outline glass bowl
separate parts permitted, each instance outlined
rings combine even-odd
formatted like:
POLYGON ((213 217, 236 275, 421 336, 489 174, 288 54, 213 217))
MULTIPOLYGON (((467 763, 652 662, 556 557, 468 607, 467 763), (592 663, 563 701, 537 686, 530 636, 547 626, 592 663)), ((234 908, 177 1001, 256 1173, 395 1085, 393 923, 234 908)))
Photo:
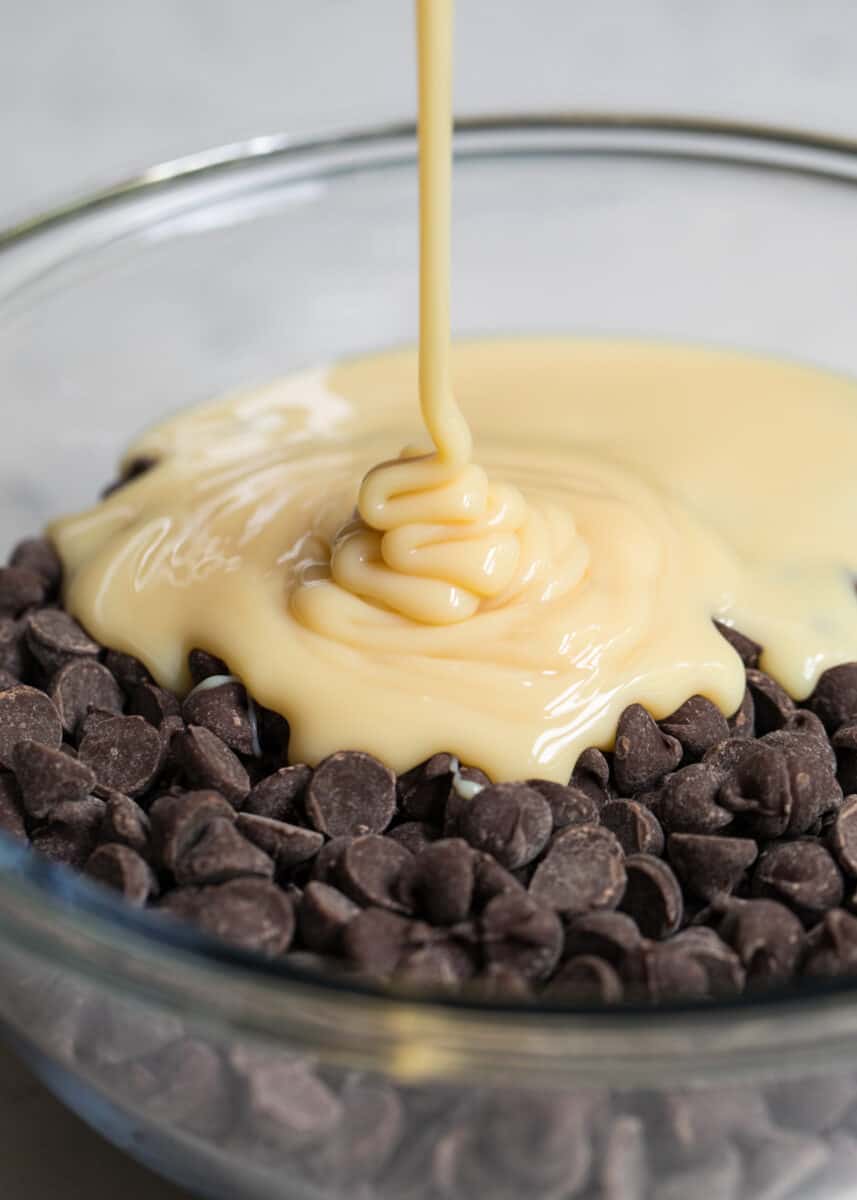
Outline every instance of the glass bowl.
MULTIPOLYGON (((286 962, 266 963, 124 907, 111 896, 3 839, 0 847, 0 1017, 6 1032, 53 1090, 104 1134, 155 1169, 212 1200, 280 1198, 611 1200, 761 1200, 852 1195, 857 1184, 857 983, 832 983, 738 1002, 606 1012, 434 1000, 349 986, 286 962)), ((416 178, 414 130, 394 127, 294 144, 276 137, 183 160, 0 235, 0 550, 52 515, 89 502, 108 477, 128 436, 170 410, 301 366, 416 338, 416 178)), ((552 331, 681 339, 789 356, 844 372, 857 373, 857 147, 779 132, 672 121, 548 117, 464 121, 456 145, 454 323, 457 334, 552 331)))

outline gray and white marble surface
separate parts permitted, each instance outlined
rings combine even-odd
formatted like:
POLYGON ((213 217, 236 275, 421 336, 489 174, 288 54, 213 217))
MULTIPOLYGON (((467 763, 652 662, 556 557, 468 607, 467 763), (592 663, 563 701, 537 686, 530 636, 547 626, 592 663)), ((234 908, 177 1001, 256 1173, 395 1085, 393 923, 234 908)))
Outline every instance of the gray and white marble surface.
MULTIPOLYGON (((166 158, 264 133, 348 126, 414 114, 410 0, 0 0, 0 228, 25 215, 166 158)), ((459 0, 457 107, 468 112, 563 109, 680 113, 778 124, 857 138, 857 9, 850 0, 591 0, 459 0)), ((6 1051, 0 1050, 0 1194, 14 1200, 35 1200, 52 1195, 93 1200, 180 1200, 180 1194, 107 1147, 53 1100, 6 1051)))

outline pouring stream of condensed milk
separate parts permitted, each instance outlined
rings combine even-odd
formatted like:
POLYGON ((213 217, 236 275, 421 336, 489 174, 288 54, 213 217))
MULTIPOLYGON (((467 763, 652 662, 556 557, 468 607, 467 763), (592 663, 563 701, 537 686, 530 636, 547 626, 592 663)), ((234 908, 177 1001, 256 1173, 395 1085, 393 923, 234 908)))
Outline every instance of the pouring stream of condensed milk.
POLYGON ((731 714, 741 703, 745 672, 711 618, 733 625, 765 645, 762 665, 796 697, 806 697, 825 668, 857 657, 857 471, 857 385, 834 375, 748 356, 641 342, 512 339, 449 345, 452 0, 418 0, 421 224, 420 347, 302 373, 182 415, 138 439, 125 460, 154 459, 158 464, 85 513, 56 522, 50 531, 66 566, 66 605, 99 641, 142 659, 160 683, 177 691, 188 686, 186 655, 196 646, 222 657, 258 702, 289 717, 292 759, 312 763, 341 748, 369 750, 399 772, 444 749, 499 779, 566 779, 585 746, 611 747, 621 709, 636 701, 661 719, 698 692, 731 714), (417 397, 430 442, 411 447, 417 397))

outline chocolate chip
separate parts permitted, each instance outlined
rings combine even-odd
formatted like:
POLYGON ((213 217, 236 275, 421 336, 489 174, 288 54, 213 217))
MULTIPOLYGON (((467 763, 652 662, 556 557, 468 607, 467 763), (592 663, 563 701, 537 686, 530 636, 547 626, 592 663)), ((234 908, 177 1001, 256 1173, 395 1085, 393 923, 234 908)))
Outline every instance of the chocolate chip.
POLYGON ((715 704, 701 695, 694 695, 683 704, 671 715, 658 723, 663 733, 680 741, 686 758, 695 760, 701 758, 707 750, 729 736, 729 729, 726 719, 715 704))
POLYGON ((68 661, 81 657, 98 657, 101 648, 66 611, 58 609, 43 609, 28 617, 26 634, 28 645, 33 655, 48 674, 52 674, 68 661))
POLYGON ((52 811, 49 824, 34 831, 32 838, 33 848, 55 861, 81 870, 96 847, 105 809, 105 803, 93 796, 80 801, 61 803, 52 811))
POLYGON ((394 774, 374 757, 363 752, 343 751, 327 757, 315 770, 306 791, 305 804, 310 823, 319 831, 330 837, 383 833, 396 813, 396 783, 394 774))
POLYGON ((529 982, 519 971, 503 963, 491 963, 484 967, 472 981, 472 992, 480 998, 486 1000, 508 1000, 529 998, 532 990, 529 982))
POLYGON ((198 839, 179 856, 175 866, 175 875, 178 885, 217 884, 246 876, 254 876, 271 879, 274 873, 274 863, 270 857, 238 832, 233 815, 227 817, 216 817, 206 823, 198 839))
POLYGON ((639 982, 644 998, 655 1005, 669 1001, 703 999, 710 995, 708 975, 703 964, 683 945, 675 939, 664 941, 648 941, 644 943, 641 953, 639 982))
MULTIPOLYGON (((782 743, 787 745, 792 743, 792 739, 787 737, 788 734, 796 734, 813 737, 816 741, 818 753, 832 770, 836 771, 837 763, 836 754, 832 747, 823 724, 817 716, 807 709, 796 708, 785 721, 780 732, 782 736, 778 738, 766 738, 767 742, 782 743)), ((797 743, 802 746, 807 743, 797 743)))
POLYGON ((525 890, 521 882, 494 859, 491 855, 480 852, 474 852, 474 908, 479 911, 491 900, 497 896, 513 893, 520 893, 525 890))
POLYGON ((227 664, 221 659, 201 649, 192 649, 188 657, 188 665, 193 683, 196 686, 210 677, 228 675, 229 671, 227 664))
POLYGON ((466 919, 470 911, 474 892, 475 869, 474 854, 469 845, 461 839, 445 839, 428 846, 406 864, 399 882, 399 892, 408 907, 435 925, 451 925, 466 919))
POLYGON ((131 905, 142 906, 157 892, 157 882, 149 866, 142 857, 128 846, 116 843, 105 843, 96 848, 86 863, 85 874, 103 884, 119 892, 131 905))
POLYGON ((156 800, 150 810, 150 815, 153 851, 159 864, 174 873, 179 861, 200 840, 210 822, 220 819, 234 819, 234 811, 229 803, 218 793, 211 790, 202 790, 172 795, 168 794, 156 800))
POLYGON ((182 709, 177 697, 172 693, 149 681, 144 681, 134 685, 129 689, 128 702, 128 714, 141 716, 156 729, 160 729, 168 718, 181 718, 182 709))
MULTIPOLYGON (((342 933, 342 943, 345 957, 371 977, 386 977, 394 971, 409 945, 424 943, 425 937, 415 936, 416 931, 414 922, 396 913, 379 908, 368 908, 349 920, 342 933)), ((422 927, 427 935, 427 927, 422 927)))
POLYGON ((804 933, 800 921, 788 908, 778 902, 764 899, 746 900, 731 898, 721 903, 721 915, 716 931, 737 953, 747 973, 748 984, 770 984, 788 981, 794 974, 804 948, 804 933))
POLYGON ((625 861, 627 883, 620 907, 635 920, 644 937, 659 939, 666 938, 680 927, 683 914, 683 899, 679 883, 668 864, 648 853, 630 855, 625 861))
POLYGON ((488 903, 481 917, 483 948, 486 962, 511 967, 527 979, 545 979, 552 973, 559 959, 563 938, 562 926, 557 915, 551 908, 525 893, 511 893, 496 897, 488 903))
POLYGON ((847 795, 857 792, 857 724, 850 724, 841 727, 833 736, 831 740, 837 759, 837 777, 843 792, 847 795))
POLYGON ((386 1167, 402 1137, 403 1129, 403 1114, 402 1103, 393 1087, 384 1081, 367 1076, 353 1074, 347 1077, 338 1097, 344 1111, 333 1136, 325 1138, 318 1151, 308 1157, 310 1171, 330 1195, 335 1189, 342 1193, 368 1192, 371 1184, 386 1167))
POLYGON ((841 802, 841 792, 831 771, 818 760, 814 761, 808 756, 798 757, 777 746, 760 742, 748 744, 749 750, 721 786, 718 799, 721 806, 741 817, 743 826, 755 836, 766 838, 778 837, 787 832, 794 834, 806 832, 820 816, 841 802))
POLYGON ((26 828, 24 823, 23 808, 19 789, 13 776, 5 772, 0 771, 0 832, 14 838, 27 840, 26 828))
POLYGON ((439 839, 440 833, 436 827, 420 821, 410 821, 391 829, 387 836, 401 845, 413 854, 418 854, 424 849, 439 839))
POLYGON ((405 815, 413 820, 438 823, 442 820, 452 781, 453 757, 446 753, 437 754, 401 775, 397 781, 397 791, 400 808, 405 815))
POLYGON ((491 786, 491 782, 486 775, 477 768, 463 767, 451 777, 450 789, 444 810, 442 830, 444 838, 461 836, 460 819, 478 792, 491 786))
POLYGON ((128 846, 143 857, 148 859, 150 852, 151 825, 148 815, 134 800, 120 793, 113 792, 105 797, 106 808, 100 834, 102 842, 116 843, 128 846))
POLYGON ((715 833, 729 825, 733 819, 732 813, 718 804, 717 799, 722 780, 722 773, 709 763, 696 763, 681 769, 668 778, 652 803, 652 808, 667 833, 695 833, 706 834, 715 833))
POLYGON ((136 716, 118 716, 107 719, 84 737, 79 746, 79 757, 81 762, 92 768, 100 785, 133 797, 146 791, 156 780, 162 764, 162 744, 157 732, 143 718, 136 716))
POLYGON ((370 834, 355 839, 345 848, 337 867, 336 877, 342 890, 360 905, 372 905, 397 911, 404 911, 405 907, 398 898, 398 879, 412 859, 408 851, 391 840, 377 835, 370 834))
POLYGON ((760 644, 733 628, 715 620, 714 624, 717 629, 739 655, 746 668, 754 668, 758 666, 762 648, 760 644))
POLYGON ((742 1191, 743 1179, 742 1159, 737 1149, 729 1145, 724 1145, 700 1161, 682 1169, 670 1171, 661 1176, 651 1194, 653 1200, 717 1200, 742 1200, 743 1196, 756 1195, 742 1191))
POLYGON ((770 846, 760 857, 753 876, 753 895, 781 901, 786 904, 807 924, 817 919, 827 910, 839 906, 843 899, 844 887, 842 876, 830 853, 821 844, 811 841, 795 841, 770 846))
POLYGON ((303 942, 312 950, 325 954, 335 954, 340 952, 343 932, 350 921, 361 911, 356 904, 336 888, 317 881, 311 881, 305 889, 298 910, 298 925, 303 942))
POLYGON ((729 734, 733 737, 749 739, 755 737, 755 708, 752 695, 749 688, 745 688, 744 695, 740 706, 730 717, 728 721, 729 734))
POLYGON ((623 998, 623 987, 621 979, 615 970, 608 962, 595 956, 582 955, 572 958, 565 963, 551 980, 545 992, 551 999, 560 997, 584 1004, 618 1004, 623 998))
POLYGON ((251 718, 246 689, 241 683, 230 678, 213 676, 200 683, 186 698, 182 707, 182 716, 187 724, 206 728, 236 753, 247 756, 257 755, 260 750, 257 731, 251 718))
POLYGON ((616 908, 623 894, 627 882, 622 848, 615 836, 608 830, 598 826, 581 826, 568 828, 555 837, 546 855, 537 868, 530 884, 530 894, 570 918, 597 909, 616 908))
POLYGON ((23 567, 0 567, 0 616, 17 617, 27 610, 43 604, 46 598, 47 588, 41 576, 23 567))
POLYGON ((325 842, 322 835, 304 827, 247 813, 239 813, 235 820, 237 830, 274 861, 278 873, 288 874, 298 866, 313 860, 325 842))
POLYGON ((794 702, 785 690, 773 679, 763 671, 756 669, 748 669, 746 673, 747 684, 754 701, 755 724, 756 736, 761 736, 783 727, 795 711, 794 702))
POLYGON ((309 1062, 292 1054, 272 1051, 265 1047, 246 1046, 239 1044, 229 1051, 229 1065, 244 1086, 238 1100, 244 1116, 243 1124, 250 1141, 249 1153, 274 1151, 274 1162, 301 1150, 335 1141, 342 1116, 342 1106, 331 1090, 310 1068, 309 1062))
POLYGON ((852 876, 857 874, 857 795, 849 795, 837 813, 830 834, 830 844, 841 867, 852 876))
POLYGON ((626 855, 635 854, 640 852, 658 855, 662 854, 665 842, 663 830, 654 813, 644 805, 636 801, 628 800, 614 800, 603 805, 600 815, 601 824, 615 834, 626 855))
POLYGON ((443 989, 455 989, 465 980, 471 979, 475 972, 473 957, 467 948, 450 940, 433 942, 424 946, 406 949, 399 962, 396 972, 396 982, 417 988, 443 989))
POLYGON ((680 764, 683 756, 682 745, 676 738, 663 734, 647 711, 637 703, 627 707, 621 714, 617 729, 613 766, 614 776, 620 795, 629 796, 655 788, 662 778, 680 764))
POLYGON ((807 938, 807 952, 803 970, 807 975, 817 977, 835 977, 857 973, 857 918, 838 907, 826 913, 820 922, 810 932, 807 938))
POLYGON ((191 726, 184 732, 177 733, 173 740, 173 750, 191 785, 197 788, 210 788, 216 790, 237 808, 241 808, 250 788, 250 780, 246 770, 234 753, 214 734, 200 726, 191 726))
POLYGON ((649 1193, 646 1139, 644 1123, 635 1116, 621 1116, 614 1121, 610 1127, 605 1144, 601 1169, 601 1200, 644 1200, 649 1193))
POLYGON ((355 839, 350 837, 342 837, 333 839, 322 846, 312 865, 312 878, 317 881, 335 884, 340 862, 345 850, 355 839))
POLYGON ((215 885, 183 888, 170 892, 160 903, 160 909, 178 918, 192 922, 205 932, 248 950, 253 950, 270 957, 279 956, 287 950, 293 937, 295 921, 293 908, 286 894, 275 884, 265 879, 246 877, 215 885))
POLYGON ((524 784, 507 783, 494 785, 485 788, 467 802, 458 822, 461 835, 473 848, 492 855, 501 865, 511 870, 524 866, 535 859, 547 843, 553 828, 553 818, 550 806, 541 794, 524 784))
POLYGON ((17 744, 13 753, 13 764, 23 806, 27 813, 33 818, 40 819, 48 816, 57 805, 65 801, 81 801, 92 791, 96 781, 95 775, 88 767, 56 749, 31 741, 23 741, 17 744))
POLYGON ((759 852, 755 841, 743 838, 692 834, 672 834, 668 841, 669 860, 685 887, 691 894, 711 903, 718 895, 730 894, 739 884, 748 868, 756 861, 759 852))
POLYGON ((580 789, 598 805, 608 798, 609 792, 610 769, 607 760, 602 752, 596 748, 590 747, 582 752, 577 759, 569 782, 570 786, 580 789))
POLYGON ((857 661, 827 669, 821 676, 812 695, 807 703, 809 707, 822 721, 829 733, 835 732, 840 726, 857 721, 857 661))
POLYGON ((750 1154, 747 1168, 746 1195, 751 1196, 756 1200, 787 1200, 797 1196, 814 1194, 805 1192, 802 1185, 809 1182, 826 1163, 828 1156, 824 1143, 819 1139, 796 1134, 778 1134, 750 1154))
POLYGON ((63 569, 60 558, 52 544, 46 538, 30 538, 22 541, 16 545, 9 559, 9 566, 26 569, 40 577, 49 595, 53 595, 58 589, 62 579, 63 569))
POLYGON ((303 796, 312 774, 311 769, 303 763, 280 768, 257 783, 249 793, 242 806, 242 811, 258 816, 290 823, 300 823, 303 815, 303 796))
POLYGON ((148 671, 142 663, 134 657, 119 651, 108 649, 105 655, 104 664, 117 681, 122 689, 127 692, 131 692, 137 685, 151 681, 151 677, 148 671))
POLYGON ((58 749, 62 741, 62 727, 55 707, 48 696, 34 688, 24 685, 19 685, 0 692, 0 768, 13 769, 15 748, 22 742, 29 741, 58 749))
POLYGON ((7 617, 0 616, 0 668, 16 682, 23 679, 28 675, 32 660, 25 638, 26 626, 25 621, 17 621, 7 617))
POLYGON ((850 1071, 846 1072, 834 1068, 822 1075, 790 1079, 781 1079, 768 1092, 768 1105, 777 1124, 807 1133, 822 1133, 835 1129, 844 1119, 857 1100, 857 1082, 850 1071))
POLYGON ((549 805, 553 818, 553 826, 555 831, 574 825, 597 824, 599 819, 599 805, 590 794, 578 786, 563 785, 547 780, 532 779, 527 781, 527 786, 540 793, 549 805))
POLYGON ((73 736, 90 710, 94 709, 115 714, 122 714, 124 698, 117 682, 106 666, 91 658, 77 658, 66 663, 53 677, 50 687, 50 695, 60 716, 64 730, 73 736))
POLYGON ((712 998, 719 996, 741 994, 746 980, 746 973, 737 955, 712 928, 700 926, 685 929, 676 934, 666 945, 690 957, 705 973, 706 980, 705 995, 712 998))
POLYGON ((635 921, 625 913, 609 911, 601 911, 574 918, 566 927, 564 953, 566 957, 585 956, 595 956, 606 961, 616 968, 620 976, 627 981, 637 975, 642 938, 635 921))

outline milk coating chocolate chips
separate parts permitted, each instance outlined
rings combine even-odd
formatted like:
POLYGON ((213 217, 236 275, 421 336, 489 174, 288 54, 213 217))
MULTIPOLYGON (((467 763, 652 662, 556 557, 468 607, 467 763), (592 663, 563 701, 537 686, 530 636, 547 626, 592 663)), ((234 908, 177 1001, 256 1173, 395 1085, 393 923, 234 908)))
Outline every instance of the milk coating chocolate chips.
POLYGON ((55 554, 41 541, 20 546, 0 580, 0 829, 121 894, 131 905, 148 905, 252 952, 276 957, 291 952, 373 978, 400 980, 412 988, 471 989, 486 998, 545 996, 556 1002, 613 1005, 629 1000, 657 1003, 738 993, 797 978, 857 974, 857 743, 857 663, 828 671, 803 707, 759 668, 761 649, 731 630, 727 635, 747 664, 747 691, 739 713, 726 720, 706 698, 694 695, 660 723, 637 704, 625 709, 613 753, 585 750, 566 785, 536 779, 498 783, 442 752, 398 776, 371 755, 345 748, 313 768, 287 761, 288 723, 254 704, 226 664, 197 648, 190 654, 190 675, 201 688, 184 700, 156 686, 143 666, 125 654, 104 650, 54 601, 61 581, 55 554))

